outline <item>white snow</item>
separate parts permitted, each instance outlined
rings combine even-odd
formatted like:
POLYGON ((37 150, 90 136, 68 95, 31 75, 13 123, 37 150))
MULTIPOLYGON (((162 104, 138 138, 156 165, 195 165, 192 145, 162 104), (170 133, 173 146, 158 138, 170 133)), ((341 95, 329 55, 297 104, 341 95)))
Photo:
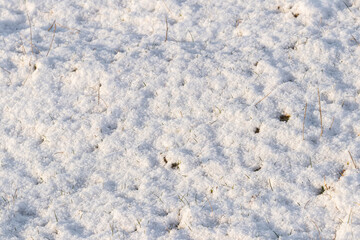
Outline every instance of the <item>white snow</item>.
POLYGON ((360 31, 360 1, 354 0, 230 0, 222 1, 192 0, 61 0, 0 0, 0 239, 297 239, 360 239, 360 31))

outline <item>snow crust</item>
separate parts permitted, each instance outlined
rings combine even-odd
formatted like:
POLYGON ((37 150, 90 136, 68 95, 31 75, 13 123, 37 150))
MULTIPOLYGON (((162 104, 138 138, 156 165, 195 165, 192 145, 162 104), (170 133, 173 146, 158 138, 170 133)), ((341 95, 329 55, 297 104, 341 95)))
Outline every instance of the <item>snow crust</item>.
POLYGON ((158 0, 62 0, 0 1, 0 239, 360 239, 360 79, 360 0, 256 0, 252 1, 158 0))

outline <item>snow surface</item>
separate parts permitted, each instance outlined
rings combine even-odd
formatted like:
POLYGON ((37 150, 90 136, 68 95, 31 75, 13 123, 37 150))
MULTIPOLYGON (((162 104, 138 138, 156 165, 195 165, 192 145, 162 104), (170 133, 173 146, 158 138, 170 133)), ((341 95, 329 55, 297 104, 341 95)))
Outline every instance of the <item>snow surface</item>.
POLYGON ((30 0, 24 1, 0 0, 0 239, 297 239, 360 239, 360 31, 360 0, 229 0, 225 1, 193 0, 30 0))

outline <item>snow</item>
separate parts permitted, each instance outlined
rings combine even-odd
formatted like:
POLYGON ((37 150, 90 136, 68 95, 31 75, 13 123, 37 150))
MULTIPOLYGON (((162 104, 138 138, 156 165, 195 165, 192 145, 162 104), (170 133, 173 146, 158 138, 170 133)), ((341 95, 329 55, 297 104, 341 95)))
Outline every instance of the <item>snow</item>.
POLYGON ((47 0, 0 0, 0 214, 0 239, 356 239, 360 239, 360 80, 360 32, 360 0, 291 0, 249 1, 162 0, 156 1, 108 0, 104 1, 72 0, 55 1, 47 0))

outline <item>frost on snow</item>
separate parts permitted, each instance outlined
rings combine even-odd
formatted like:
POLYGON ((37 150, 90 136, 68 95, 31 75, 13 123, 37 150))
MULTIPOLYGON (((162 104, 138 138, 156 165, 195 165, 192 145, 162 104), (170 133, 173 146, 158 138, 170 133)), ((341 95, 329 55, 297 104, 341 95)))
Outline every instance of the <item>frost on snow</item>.
POLYGON ((145 0, 65 0, 61 1, 39 0, 0 0, 0 239, 298 239, 360 239, 360 60, 360 0, 271 0, 267 1, 145 0))

